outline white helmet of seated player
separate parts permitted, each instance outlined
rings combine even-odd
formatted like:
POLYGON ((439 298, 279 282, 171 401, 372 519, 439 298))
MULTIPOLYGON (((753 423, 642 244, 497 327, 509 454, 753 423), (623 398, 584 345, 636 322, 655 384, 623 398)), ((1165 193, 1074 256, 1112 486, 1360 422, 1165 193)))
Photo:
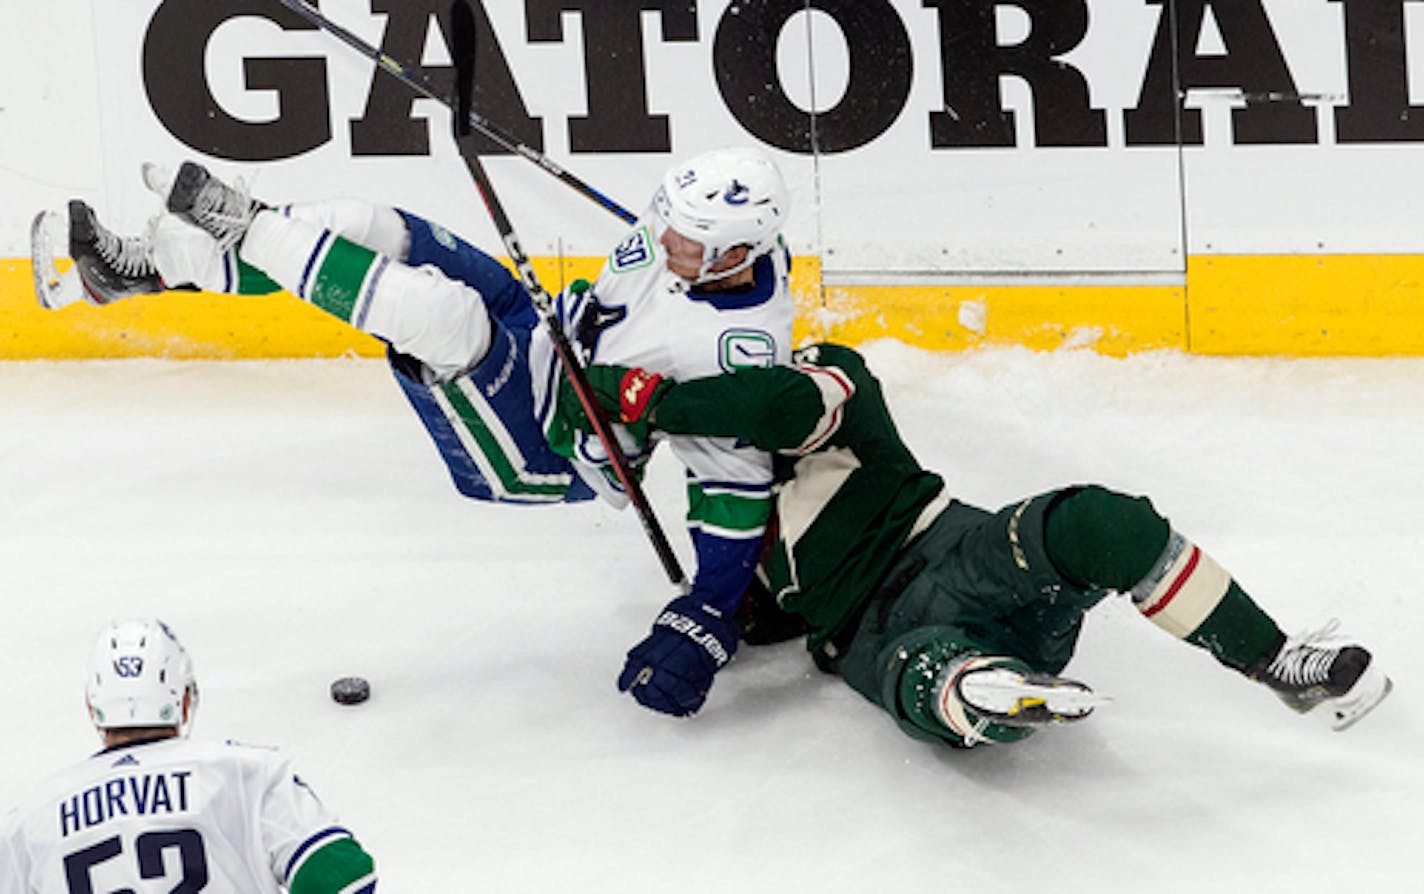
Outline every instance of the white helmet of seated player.
POLYGON ((776 247, 781 230, 790 215, 791 194, 775 162, 766 154, 754 148, 725 148, 708 151, 668 170, 653 198, 653 212, 661 224, 703 245, 703 258, 695 283, 721 279, 743 270, 776 247), (747 246, 746 258, 729 268, 709 272, 725 254, 739 246, 747 246))
POLYGON ((93 724, 102 730, 143 727, 176 727, 184 735, 196 710, 198 694, 192 661, 184 648, 166 624, 156 619, 116 621, 104 628, 95 642, 86 689, 86 700, 93 724))

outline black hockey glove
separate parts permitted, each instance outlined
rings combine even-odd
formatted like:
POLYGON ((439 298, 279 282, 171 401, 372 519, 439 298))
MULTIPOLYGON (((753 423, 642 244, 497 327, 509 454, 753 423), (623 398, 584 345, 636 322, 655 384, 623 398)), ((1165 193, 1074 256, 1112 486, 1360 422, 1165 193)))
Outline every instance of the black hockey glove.
POLYGON ((701 708, 711 687, 715 673, 729 661, 738 646, 738 631, 735 621, 692 597, 684 596, 670 602, 655 621, 650 635, 630 650, 623 670, 618 680, 618 689, 631 693, 641 705, 674 716, 690 716, 701 708))

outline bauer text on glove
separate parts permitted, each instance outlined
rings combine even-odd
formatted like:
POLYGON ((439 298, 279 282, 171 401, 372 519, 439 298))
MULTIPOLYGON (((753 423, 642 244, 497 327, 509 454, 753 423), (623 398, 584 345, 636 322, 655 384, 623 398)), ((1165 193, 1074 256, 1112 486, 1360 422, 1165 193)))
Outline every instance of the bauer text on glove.
POLYGON ((657 618, 649 635, 629 651, 624 668, 618 680, 618 689, 630 692, 638 702, 646 707, 675 716, 688 716, 700 709, 706 698, 716 672, 728 662, 737 649, 738 633, 735 621, 693 597, 683 596, 669 603, 657 618))

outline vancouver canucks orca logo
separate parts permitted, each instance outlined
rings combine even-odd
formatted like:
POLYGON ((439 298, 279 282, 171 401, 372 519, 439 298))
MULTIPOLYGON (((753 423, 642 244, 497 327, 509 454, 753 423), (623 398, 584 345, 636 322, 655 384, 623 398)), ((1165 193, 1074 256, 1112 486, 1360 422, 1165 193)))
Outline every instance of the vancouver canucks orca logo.
POLYGON ((750 196, 750 190, 734 178, 725 191, 723 198, 726 203, 732 205, 742 205, 748 203, 750 196))
POLYGON ((588 304, 579 319, 576 330, 576 340, 583 349, 585 356, 590 358, 594 356, 597 344, 602 332, 624 320, 628 312, 626 306, 606 307, 600 304, 597 299, 591 296, 588 304))

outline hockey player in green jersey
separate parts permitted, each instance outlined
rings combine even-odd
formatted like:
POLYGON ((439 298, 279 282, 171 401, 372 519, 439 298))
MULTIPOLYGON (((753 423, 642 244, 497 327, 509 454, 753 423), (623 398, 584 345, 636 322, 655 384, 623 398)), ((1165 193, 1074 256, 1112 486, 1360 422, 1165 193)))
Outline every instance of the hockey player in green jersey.
MULTIPOLYGON (((1086 612, 1110 593, 1125 594, 1149 621, 1274 691, 1291 709, 1323 715, 1337 729, 1348 727, 1385 698, 1391 685, 1364 647, 1327 641, 1321 634, 1288 638, 1227 571, 1168 522, 1146 497, 1123 494, 1095 484, 1075 485, 1032 496, 992 512, 953 499, 940 476, 921 467, 899 436, 876 380, 855 350, 825 343, 798 352, 792 365, 674 383, 644 370, 595 365, 589 374, 601 401, 631 429, 736 437, 776 455, 778 533, 762 561, 761 576, 780 609, 803 621, 814 660, 886 710, 909 735, 961 747, 1021 740, 1039 726, 1084 719, 1100 700, 1086 684, 1059 676, 1071 658, 1086 612)), ((630 653, 630 665, 649 682, 686 695, 683 714, 699 708, 717 671, 736 648, 739 630, 730 622, 695 623, 666 615, 657 622, 666 636, 706 644, 701 665, 664 666, 660 655, 630 653)))

